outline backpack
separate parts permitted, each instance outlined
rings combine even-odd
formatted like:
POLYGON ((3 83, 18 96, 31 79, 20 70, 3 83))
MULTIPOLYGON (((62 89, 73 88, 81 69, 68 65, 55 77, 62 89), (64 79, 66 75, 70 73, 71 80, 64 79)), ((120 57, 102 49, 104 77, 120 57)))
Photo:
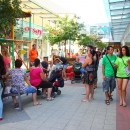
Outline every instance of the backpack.
POLYGON ((80 62, 75 62, 73 66, 73 70, 75 73, 80 72, 81 66, 82 68, 82 63, 80 62))

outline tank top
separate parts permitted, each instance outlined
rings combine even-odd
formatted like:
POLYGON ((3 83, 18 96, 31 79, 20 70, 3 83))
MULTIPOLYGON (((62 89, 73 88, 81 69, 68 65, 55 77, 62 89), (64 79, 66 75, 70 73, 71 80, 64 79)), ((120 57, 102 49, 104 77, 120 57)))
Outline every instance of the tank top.
POLYGON ((92 58, 92 63, 88 65, 87 64, 84 70, 84 74, 85 73, 91 72, 95 70, 94 65, 94 60, 92 58))

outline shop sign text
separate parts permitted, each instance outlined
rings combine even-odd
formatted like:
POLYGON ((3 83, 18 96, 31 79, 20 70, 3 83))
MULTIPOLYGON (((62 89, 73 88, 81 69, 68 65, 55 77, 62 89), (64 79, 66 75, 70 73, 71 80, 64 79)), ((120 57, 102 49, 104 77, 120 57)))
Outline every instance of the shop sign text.
POLYGON ((34 28, 26 27, 23 28, 25 32, 33 31, 31 32, 34 33, 36 35, 38 35, 38 38, 42 36, 42 30, 34 28))

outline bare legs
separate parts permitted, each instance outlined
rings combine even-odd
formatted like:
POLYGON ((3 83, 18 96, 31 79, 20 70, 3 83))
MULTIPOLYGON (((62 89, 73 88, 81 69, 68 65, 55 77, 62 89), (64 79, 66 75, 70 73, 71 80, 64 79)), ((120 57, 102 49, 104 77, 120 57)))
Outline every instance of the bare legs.
POLYGON ((90 99, 94 100, 94 85, 90 85, 90 92, 91 94, 90 99))
POLYGON ((93 85, 91 85, 85 84, 86 90, 86 97, 83 101, 82 99, 83 102, 88 102, 89 100, 89 97, 91 93, 91 97, 90 98, 93 99, 94 99, 94 90, 93 85))
POLYGON ((51 96, 52 88, 44 88, 43 91, 43 96, 46 96, 46 91, 47 93, 47 98, 51 98, 51 96))
POLYGON ((84 85, 86 86, 86 101, 89 101, 90 90, 90 86, 88 84, 84 85))
POLYGON ((63 76, 65 80, 67 80, 66 73, 66 68, 63 68, 62 73, 62 78, 63 76))
MULTIPOLYGON (((41 105, 41 103, 37 102, 37 98, 36 100, 37 96, 36 93, 32 93, 33 104, 34 106, 39 105, 41 105)), ((14 104, 14 105, 18 104, 16 98, 16 96, 12 96, 12 97, 14 104)))
POLYGON ((120 100, 120 105, 126 106, 126 88, 128 83, 128 79, 117 78, 118 87, 118 91, 120 100))
POLYGON ((96 79, 98 78, 94 79, 94 88, 97 88, 97 83, 98 79, 96 79))

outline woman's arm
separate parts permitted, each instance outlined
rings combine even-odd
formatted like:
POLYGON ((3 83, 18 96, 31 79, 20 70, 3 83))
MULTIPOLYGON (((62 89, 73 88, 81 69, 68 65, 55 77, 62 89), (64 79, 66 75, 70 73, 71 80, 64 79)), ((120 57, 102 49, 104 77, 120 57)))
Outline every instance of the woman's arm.
POLYGON ((128 66, 128 70, 130 70, 130 60, 127 60, 128 66))
POLYGON ((84 69, 89 62, 89 59, 87 57, 85 61, 82 65, 82 69, 83 67, 84 69))
POLYGON ((58 58, 57 58, 53 61, 55 62, 57 60, 62 64, 64 63, 58 58))
POLYGON ((43 71, 41 74, 40 72, 40 76, 43 81, 46 81, 46 77, 43 71))

